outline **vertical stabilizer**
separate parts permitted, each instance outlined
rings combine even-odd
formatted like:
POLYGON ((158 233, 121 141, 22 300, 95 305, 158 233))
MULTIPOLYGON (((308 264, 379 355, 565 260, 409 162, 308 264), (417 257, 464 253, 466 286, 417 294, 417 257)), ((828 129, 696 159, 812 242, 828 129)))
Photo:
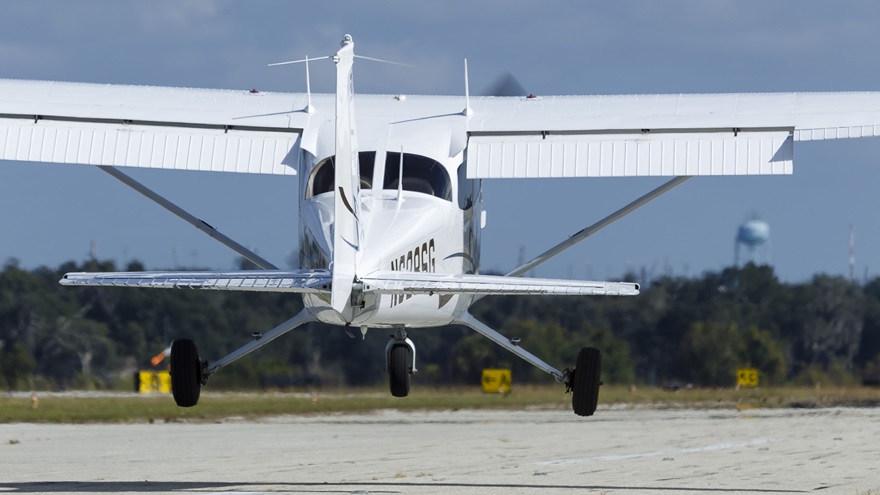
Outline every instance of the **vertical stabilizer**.
POLYGON ((361 241, 359 221, 359 199, 360 179, 357 144, 355 134, 352 69, 354 56, 353 51, 354 44, 350 35, 345 35, 340 49, 333 58, 337 68, 336 105, 335 188, 333 252, 331 268, 332 272, 332 285, 331 304, 333 309, 341 313, 346 320, 351 320, 350 300, 351 292, 356 273, 356 260, 361 241))

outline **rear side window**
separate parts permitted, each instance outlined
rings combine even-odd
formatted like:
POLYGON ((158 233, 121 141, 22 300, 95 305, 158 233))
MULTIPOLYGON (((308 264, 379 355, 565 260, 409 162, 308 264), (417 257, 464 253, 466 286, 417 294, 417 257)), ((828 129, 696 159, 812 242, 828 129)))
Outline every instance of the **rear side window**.
POLYGON ((458 203, 461 210, 468 210, 472 208, 475 202, 475 198, 478 188, 478 179, 468 179, 466 175, 467 169, 466 163, 458 167, 458 203))

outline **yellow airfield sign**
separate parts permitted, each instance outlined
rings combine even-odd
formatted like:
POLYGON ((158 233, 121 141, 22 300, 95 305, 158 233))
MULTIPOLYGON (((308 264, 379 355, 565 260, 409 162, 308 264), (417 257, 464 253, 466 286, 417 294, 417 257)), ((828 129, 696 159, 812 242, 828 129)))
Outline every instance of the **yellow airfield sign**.
POLYGON ((167 394, 171 393, 171 382, 170 373, 166 371, 152 372, 154 371, 140 371, 135 375, 136 385, 136 391, 140 393, 156 393, 167 394))
POLYGON ((511 369, 484 369, 482 373, 482 390, 487 393, 510 393, 511 389, 511 369))
POLYGON ((759 374, 757 369, 751 368, 742 368, 737 370, 737 386, 742 387, 757 387, 759 383, 759 374))

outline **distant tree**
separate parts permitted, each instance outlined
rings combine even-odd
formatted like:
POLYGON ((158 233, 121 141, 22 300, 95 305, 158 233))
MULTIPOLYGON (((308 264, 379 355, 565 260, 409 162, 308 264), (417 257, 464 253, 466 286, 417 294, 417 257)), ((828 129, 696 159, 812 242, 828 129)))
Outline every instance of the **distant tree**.
POLYGON ((834 365, 841 365, 851 369, 853 360, 858 352, 864 320, 864 296, 859 286, 843 278, 821 275, 813 278, 812 283, 798 287, 795 294, 793 311, 799 314, 799 328, 790 329, 794 344, 794 356, 800 367, 819 365, 823 367, 834 365))
MULTIPOLYGON (((602 366, 602 379, 605 383, 614 384, 631 384, 635 382, 635 367, 629 344, 624 340, 615 336, 613 332, 603 327, 594 327, 586 323, 583 332, 585 345, 599 349, 602 354, 601 358, 602 366)), ((572 357, 569 354, 567 362, 573 363, 576 356, 572 357)), ((580 348, 574 345, 574 349, 580 348)))
POLYGON ((758 370, 760 383, 767 385, 778 385, 783 383, 787 374, 787 364, 784 353, 779 343, 769 331, 763 330, 751 325, 739 338, 743 341, 739 347, 738 367, 750 367, 758 370))
POLYGON ((880 278, 876 278, 864 286, 865 302, 864 324, 858 352, 855 359, 856 364, 864 368, 866 373, 871 379, 880 380, 880 278))
POLYGON ((740 357, 743 353, 743 345, 741 341, 735 324, 717 324, 713 322, 694 322, 684 337, 676 357, 677 367, 677 376, 689 383, 704 386, 730 386, 734 383, 736 368, 742 365, 740 357))
POLYGON ((16 390, 22 387, 28 387, 28 381, 31 377, 36 369, 36 361, 24 343, 18 342, 8 348, 0 349, 0 371, 6 386, 9 390, 16 390))
MULTIPOLYGON (((481 336, 474 333, 459 340, 453 349, 453 380, 458 383, 480 384, 482 370, 488 368, 496 368, 509 367, 512 360, 501 358, 496 346, 481 336)), ((519 376, 515 376, 514 380, 520 380, 519 376)))
MULTIPOLYGON (((579 347, 596 346, 603 354, 603 380, 607 383, 661 383, 675 379, 710 386, 730 386, 736 366, 754 366, 762 372, 762 383, 777 383, 796 376, 814 381, 880 367, 880 278, 861 287, 842 278, 819 275, 808 283, 783 284, 768 266, 745 265, 690 278, 665 276, 649 282, 638 297, 486 297, 470 309, 475 316, 508 337, 521 337, 523 347, 559 369, 573 365, 579 347)), ((177 338, 194 338, 203 357, 215 360, 250 340, 252 332, 263 332, 290 318, 304 307, 298 295, 179 290, 61 287, 57 282, 65 272, 116 270, 113 261, 68 262, 55 269, 43 267, 27 271, 10 259, 0 273, 0 386, 26 388, 31 378, 63 388, 75 381, 85 387, 104 375, 143 365, 177 338)), ((260 386, 262 374, 318 375, 324 384, 373 385, 386 382, 384 351, 389 331, 372 328, 365 340, 349 338, 340 328, 313 322, 298 329, 235 364, 211 380, 212 387, 260 386)), ((465 327, 451 326, 439 329, 410 329, 418 349, 416 382, 478 384, 483 367, 512 367, 515 381, 546 383, 547 375, 465 327)), ((125 270, 143 270, 144 265, 131 261, 125 270)))

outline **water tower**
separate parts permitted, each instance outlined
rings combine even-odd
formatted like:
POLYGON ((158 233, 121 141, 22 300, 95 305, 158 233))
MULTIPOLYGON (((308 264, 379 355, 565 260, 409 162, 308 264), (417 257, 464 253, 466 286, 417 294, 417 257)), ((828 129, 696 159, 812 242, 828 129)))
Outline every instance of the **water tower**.
POLYGON ((758 264, 769 264, 771 260, 770 228, 768 223, 754 216, 752 218, 739 226, 735 240, 735 265, 740 266, 740 249, 742 245, 746 249, 746 254, 743 261, 758 264))

